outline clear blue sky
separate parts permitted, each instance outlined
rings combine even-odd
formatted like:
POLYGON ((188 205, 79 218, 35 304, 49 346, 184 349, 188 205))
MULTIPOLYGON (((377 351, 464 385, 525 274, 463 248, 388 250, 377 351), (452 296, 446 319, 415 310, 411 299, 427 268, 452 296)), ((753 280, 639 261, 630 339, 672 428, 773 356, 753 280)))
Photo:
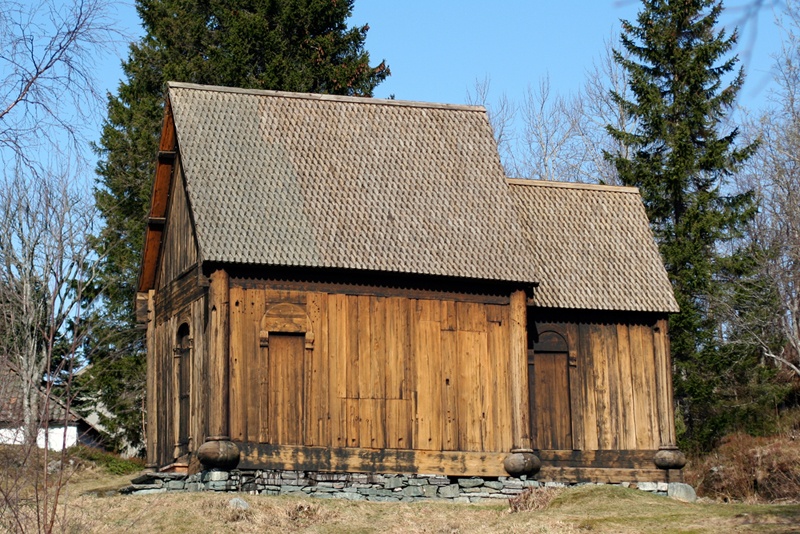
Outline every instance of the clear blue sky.
MULTIPOLYGON (((500 0, 490 3, 477 0, 356 0, 351 25, 370 24, 366 47, 375 63, 386 58, 393 75, 376 90, 376 97, 394 96, 399 99, 462 104, 476 79, 491 78, 491 98, 505 92, 512 100, 520 101, 526 88, 549 74, 553 91, 564 94, 576 91, 581 85, 587 71, 603 49, 603 41, 619 30, 619 19, 634 19, 641 3, 634 0, 500 0)), ((757 27, 750 18, 742 30, 738 52, 748 76, 740 101, 751 108, 761 107, 768 92, 770 57, 780 46, 773 12, 761 11, 757 27)), ((120 60, 127 56, 127 48, 120 47, 121 58, 110 58, 100 65, 98 73, 105 88, 114 92, 121 77, 120 60)), ((118 17, 132 37, 139 37, 142 31, 131 0, 119 10, 118 17)), ((738 23, 741 27, 741 6, 752 0, 728 0, 723 23, 731 28, 738 23)))

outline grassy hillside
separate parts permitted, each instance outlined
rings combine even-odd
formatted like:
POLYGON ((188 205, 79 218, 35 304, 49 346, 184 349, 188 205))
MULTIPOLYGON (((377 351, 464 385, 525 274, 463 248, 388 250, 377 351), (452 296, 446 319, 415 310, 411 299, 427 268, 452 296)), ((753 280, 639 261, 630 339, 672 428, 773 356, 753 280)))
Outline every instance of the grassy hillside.
POLYGON ((605 486, 586 486, 562 490, 545 509, 511 513, 508 505, 477 505, 434 503, 375 503, 334 500, 211 493, 99 497, 85 492, 121 481, 117 478, 101 481, 85 480, 75 483, 68 497, 69 504, 64 530, 72 532, 107 532, 218 533, 309 532, 332 533, 464 533, 475 532, 520 533, 575 532, 582 531, 627 533, 650 532, 800 532, 800 505, 754 505, 707 502, 687 504, 636 490, 605 486), (232 507, 230 501, 238 496, 250 505, 246 510, 232 507))
MULTIPOLYGON (((165 533, 244 533, 287 532, 354 533, 493 533, 603 532, 626 533, 653 532, 800 532, 800 494, 793 500, 794 504, 733 504, 705 498, 695 504, 688 504, 640 491, 609 486, 584 486, 561 490, 542 490, 532 501, 534 509, 511 513, 508 503, 477 505, 430 502, 408 503, 377 503, 221 493, 166 493, 134 496, 117 494, 117 490, 129 483, 131 475, 122 473, 140 467, 106 455, 96 455, 88 451, 77 451, 71 458, 63 472, 67 481, 60 494, 53 532, 82 533, 154 532, 165 533), (248 505, 247 509, 231 506, 231 499, 243 499, 248 505)), ((0 472, 0 532, 36 531, 36 492, 23 482, 32 480, 31 473, 6 464, 0 472), (15 511, 22 520, 21 525, 14 522, 15 511)), ((799 444, 791 443, 782 448, 793 450, 799 444)), ((772 445, 768 450, 774 454, 777 449, 772 445)), ((748 449, 740 444, 736 451, 748 449)))

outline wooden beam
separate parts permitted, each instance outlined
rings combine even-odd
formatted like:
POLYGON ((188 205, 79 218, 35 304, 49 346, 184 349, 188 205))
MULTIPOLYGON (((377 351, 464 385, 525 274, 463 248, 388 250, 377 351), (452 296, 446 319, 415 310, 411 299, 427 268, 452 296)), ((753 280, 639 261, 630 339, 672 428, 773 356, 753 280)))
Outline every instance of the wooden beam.
POLYGON ((451 452, 392 449, 338 448, 240 443, 241 457, 239 469, 278 469, 311 471, 393 473, 407 474, 424 473, 438 473, 456 476, 508 476, 503 467, 503 461, 509 453, 487 452, 451 452))
POLYGON ((509 329, 509 348, 508 359, 512 406, 511 417, 512 444, 514 449, 527 449, 531 447, 530 432, 530 422, 527 374, 528 370, 527 345, 527 316, 526 295, 524 290, 519 290, 511 293, 509 313, 510 318, 509 329))
POLYGON ((674 477, 670 479, 667 471, 659 469, 598 468, 586 467, 557 467, 543 466, 534 478, 540 481, 554 481, 564 483, 579 483, 583 482, 602 483, 641 482, 662 482, 675 481, 674 477))
POLYGON ((209 363, 209 393, 208 406, 209 436, 218 439, 229 439, 229 342, 230 324, 229 301, 229 278, 227 272, 223 269, 219 269, 211 274, 211 280, 209 290, 209 309, 210 317, 207 343, 209 363))
POLYGON ((162 154, 175 153, 177 148, 175 126, 169 100, 167 100, 165 109, 155 175, 151 195, 151 202, 142 263, 139 278, 139 291, 147 291, 154 288, 158 261, 160 253, 164 223, 157 222, 162 218, 165 222, 176 158, 166 156, 162 158, 162 154))
POLYGON ((360 296, 399 297, 418 299, 449 300, 457 302, 472 302, 486 304, 504 305, 509 303, 509 296, 499 295, 462 293, 451 291, 431 290, 396 287, 388 287, 364 284, 292 281, 280 279, 259 278, 255 276, 249 278, 231 276, 231 286, 249 289, 263 289, 327 293, 335 293, 360 296))

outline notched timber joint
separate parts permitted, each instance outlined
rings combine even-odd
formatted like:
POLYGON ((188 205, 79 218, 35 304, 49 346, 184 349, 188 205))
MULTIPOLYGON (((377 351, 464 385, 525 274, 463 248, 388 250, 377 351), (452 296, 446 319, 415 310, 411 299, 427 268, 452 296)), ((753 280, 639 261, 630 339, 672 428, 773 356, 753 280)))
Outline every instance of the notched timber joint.
POLYGON ((158 151, 158 162, 164 164, 173 164, 175 160, 177 152, 175 151, 158 151))

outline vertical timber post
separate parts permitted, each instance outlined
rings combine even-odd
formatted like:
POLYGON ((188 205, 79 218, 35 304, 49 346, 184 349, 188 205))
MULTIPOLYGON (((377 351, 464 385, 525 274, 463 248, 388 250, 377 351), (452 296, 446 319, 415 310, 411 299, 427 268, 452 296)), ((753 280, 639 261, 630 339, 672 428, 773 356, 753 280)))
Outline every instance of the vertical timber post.
POLYGON ((156 327, 154 301, 155 290, 149 290, 147 294, 146 341, 146 430, 145 438, 146 452, 146 468, 158 468, 158 428, 157 411, 158 403, 157 398, 161 385, 157 379, 156 344, 156 327))
POLYGON ((509 373, 511 388, 511 396, 512 410, 511 414, 512 446, 511 454, 504 459, 504 467, 507 472, 514 476, 536 472, 541 465, 539 458, 534 455, 531 448, 530 431, 530 415, 528 411, 529 401, 528 397, 527 328, 527 296, 525 290, 517 290, 512 293, 510 298, 509 345, 509 373))
POLYGON ((531 445, 528 405, 527 354, 527 298, 524 290, 520 290, 512 293, 510 301, 510 368, 512 412, 512 441, 513 449, 529 449, 531 445))
POLYGON ((656 399, 658 418, 658 425, 660 437, 660 447, 654 458, 656 466, 667 471, 680 469, 686 464, 686 458, 678 449, 676 443, 672 375, 667 319, 660 319, 653 328, 653 333, 655 364, 656 399))
POLYGON ((239 450, 235 443, 231 442, 229 433, 230 379, 229 367, 230 363, 229 347, 230 327, 229 292, 229 275, 224 269, 220 268, 211 273, 209 292, 209 312, 208 361, 210 378, 209 385, 208 413, 209 435, 204 443, 198 450, 198 458, 204 466, 212 468, 233 469, 239 462, 239 450))

